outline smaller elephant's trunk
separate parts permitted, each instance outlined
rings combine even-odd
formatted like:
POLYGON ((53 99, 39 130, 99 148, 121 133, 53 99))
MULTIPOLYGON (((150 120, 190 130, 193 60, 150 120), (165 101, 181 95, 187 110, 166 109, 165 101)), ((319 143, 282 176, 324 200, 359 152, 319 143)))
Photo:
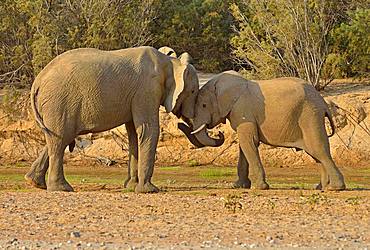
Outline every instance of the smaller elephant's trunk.
POLYGON ((218 134, 219 138, 213 138, 208 135, 205 126, 201 129, 193 132, 197 132, 193 134, 191 128, 186 125, 182 123, 178 123, 178 128, 183 131, 191 143, 195 146, 199 148, 206 146, 216 147, 221 146, 224 142, 224 135, 221 133, 218 134))
POLYGON ((213 138, 208 135, 206 127, 205 127, 198 132, 194 134, 197 140, 202 144, 206 146, 217 147, 221 146, 224 142, 225 141, 223 133, 220 132, 218 135, 219 138, 213 138))
POLYGON ((191 134, 192 130, 192 129, 185 124, 183 123, 178 123, 178 128, 186 135, 188 139, 192 144, 198 148, 201 148, 205 146, 206 145, 201 144, 193 134, 191 134))

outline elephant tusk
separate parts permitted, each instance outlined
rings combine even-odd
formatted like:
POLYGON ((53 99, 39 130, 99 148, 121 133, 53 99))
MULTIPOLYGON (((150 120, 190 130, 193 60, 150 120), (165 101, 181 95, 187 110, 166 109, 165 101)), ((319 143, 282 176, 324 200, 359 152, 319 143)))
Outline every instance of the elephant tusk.
POLYGON ((195 134, 199 132, 203 129, 205 128, 206 124, 202 124, 199 128, 191 132, 191 134, 195 134))

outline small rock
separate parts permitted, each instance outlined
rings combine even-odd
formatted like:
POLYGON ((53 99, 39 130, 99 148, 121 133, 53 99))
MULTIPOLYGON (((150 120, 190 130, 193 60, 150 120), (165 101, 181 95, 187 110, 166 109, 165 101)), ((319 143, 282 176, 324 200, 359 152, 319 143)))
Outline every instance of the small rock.
POLYGON ((258 244, 253 243, 249 245, 250 248, 254 248, 258 247, 258 244))
POLYGON ((18 239, 16 238, 11 239, 8 243, 8 244, 14 245, 17 245, 18 243, 18 239))
POLYGON ((71 232, 70 235, 72 237, 77 238, 81 237, 81 236, 80 232, 76 231, 75 232, 71 232))
POLYGON ((67 244, 72 244, 73 241, 69 240, 68 239, 67 244))
POLYGON ((179 243, 181 244, 179 245, 187 246, 188 244, 188 242, 187 241, 183 241, 179 243))
POLYGON ((202 244, 206 246, 208 246, 212 244, 212 242, 210 241, 203 241, 202 244))
POLYGON ((92 247, 92 243, 87 243, 87 247, 92 247))

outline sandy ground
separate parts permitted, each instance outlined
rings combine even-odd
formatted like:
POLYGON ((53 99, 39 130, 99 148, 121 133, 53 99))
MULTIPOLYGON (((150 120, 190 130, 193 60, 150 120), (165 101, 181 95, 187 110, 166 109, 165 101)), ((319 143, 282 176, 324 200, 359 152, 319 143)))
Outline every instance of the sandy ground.
POLYGON ((312 190, 313 185, 319 180, 319 174, 316 166, 304 166, 297 168, 266 167, 267 177, 272 189, 264 191, 240 189, 231 189, 230 185, 235 179, 235 168, 203 166, 195 167, 156 167, 154 182, 162 191, 157 194, 136 194, 122 188, 122 183, 125 178, 126 168, 87 166, 90 162, 84 162, 74 166, 70 163, 66 164, 66 176, 77 192, 72 193, 48 192, 30 187, 21 179, 28 168, 12 166, 0 168, 0 245, 0 249, 204 249, 246 249, 251 248, 264 249, 268 248, 275 249, 368 249, 370 245, 370 177, 368 168, 347 170, 344 172, 349 189, 341 192, 324 192, 312 190))
POLYGON ((370 191, 352 191, 323 193, 314 191, 300 190, 241 191, 223 189, 201 190, 185 191, 178 190, 149 195, 139 195, 132 193, 108 192, 49 193, 44 191, 23 193, 11 192, 0 194, 0 249, 32 248, 57 249, 81 248, 86 249, 98 248, 105 249, 198 249, 202 248, 217 249, 272 248, 367 249, 370 245, 370 191))

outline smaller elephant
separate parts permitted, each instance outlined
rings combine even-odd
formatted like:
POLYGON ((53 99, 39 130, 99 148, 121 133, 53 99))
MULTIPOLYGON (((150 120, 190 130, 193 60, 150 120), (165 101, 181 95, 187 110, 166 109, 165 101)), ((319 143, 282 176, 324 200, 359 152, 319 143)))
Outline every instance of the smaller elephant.
POLYGON ((220 146, 224 140, 223 135, 218 139, 213 138, 208 135, 207 130, 212 128, 228 119, 234 131, 236 131, 239 139, 238 179, 234 185, 236 187, 251 188, 251 183, 249 176, 249 165, 255 188, 260 189, 269 189, 265 179, 265 174, 258 151, 258 147, 261 142, 269 145, 300 149, 306 152, 318 162, 322 163, 321 174, 321 180, 318 189, 335 190, 345 190, 345 185, 343 176, 335 164, 331 156, 328 138, 325 127, 325 116, 329 119, 332 132, 331 137, 334 133, 334 128, 332 118, 327 105, 324 100, 314 88, 304 80, 296 78, 281 78, 269 80, 251 81, 245 79, 235 71, 227 71, 217 75, 207 82, 199 91, 196 103, 194 120, 191 118, 190 127, 180 122, 179 127, 196 147, 209 146, 220 146), (192 128, 196 128, 192 133, 192 128))

